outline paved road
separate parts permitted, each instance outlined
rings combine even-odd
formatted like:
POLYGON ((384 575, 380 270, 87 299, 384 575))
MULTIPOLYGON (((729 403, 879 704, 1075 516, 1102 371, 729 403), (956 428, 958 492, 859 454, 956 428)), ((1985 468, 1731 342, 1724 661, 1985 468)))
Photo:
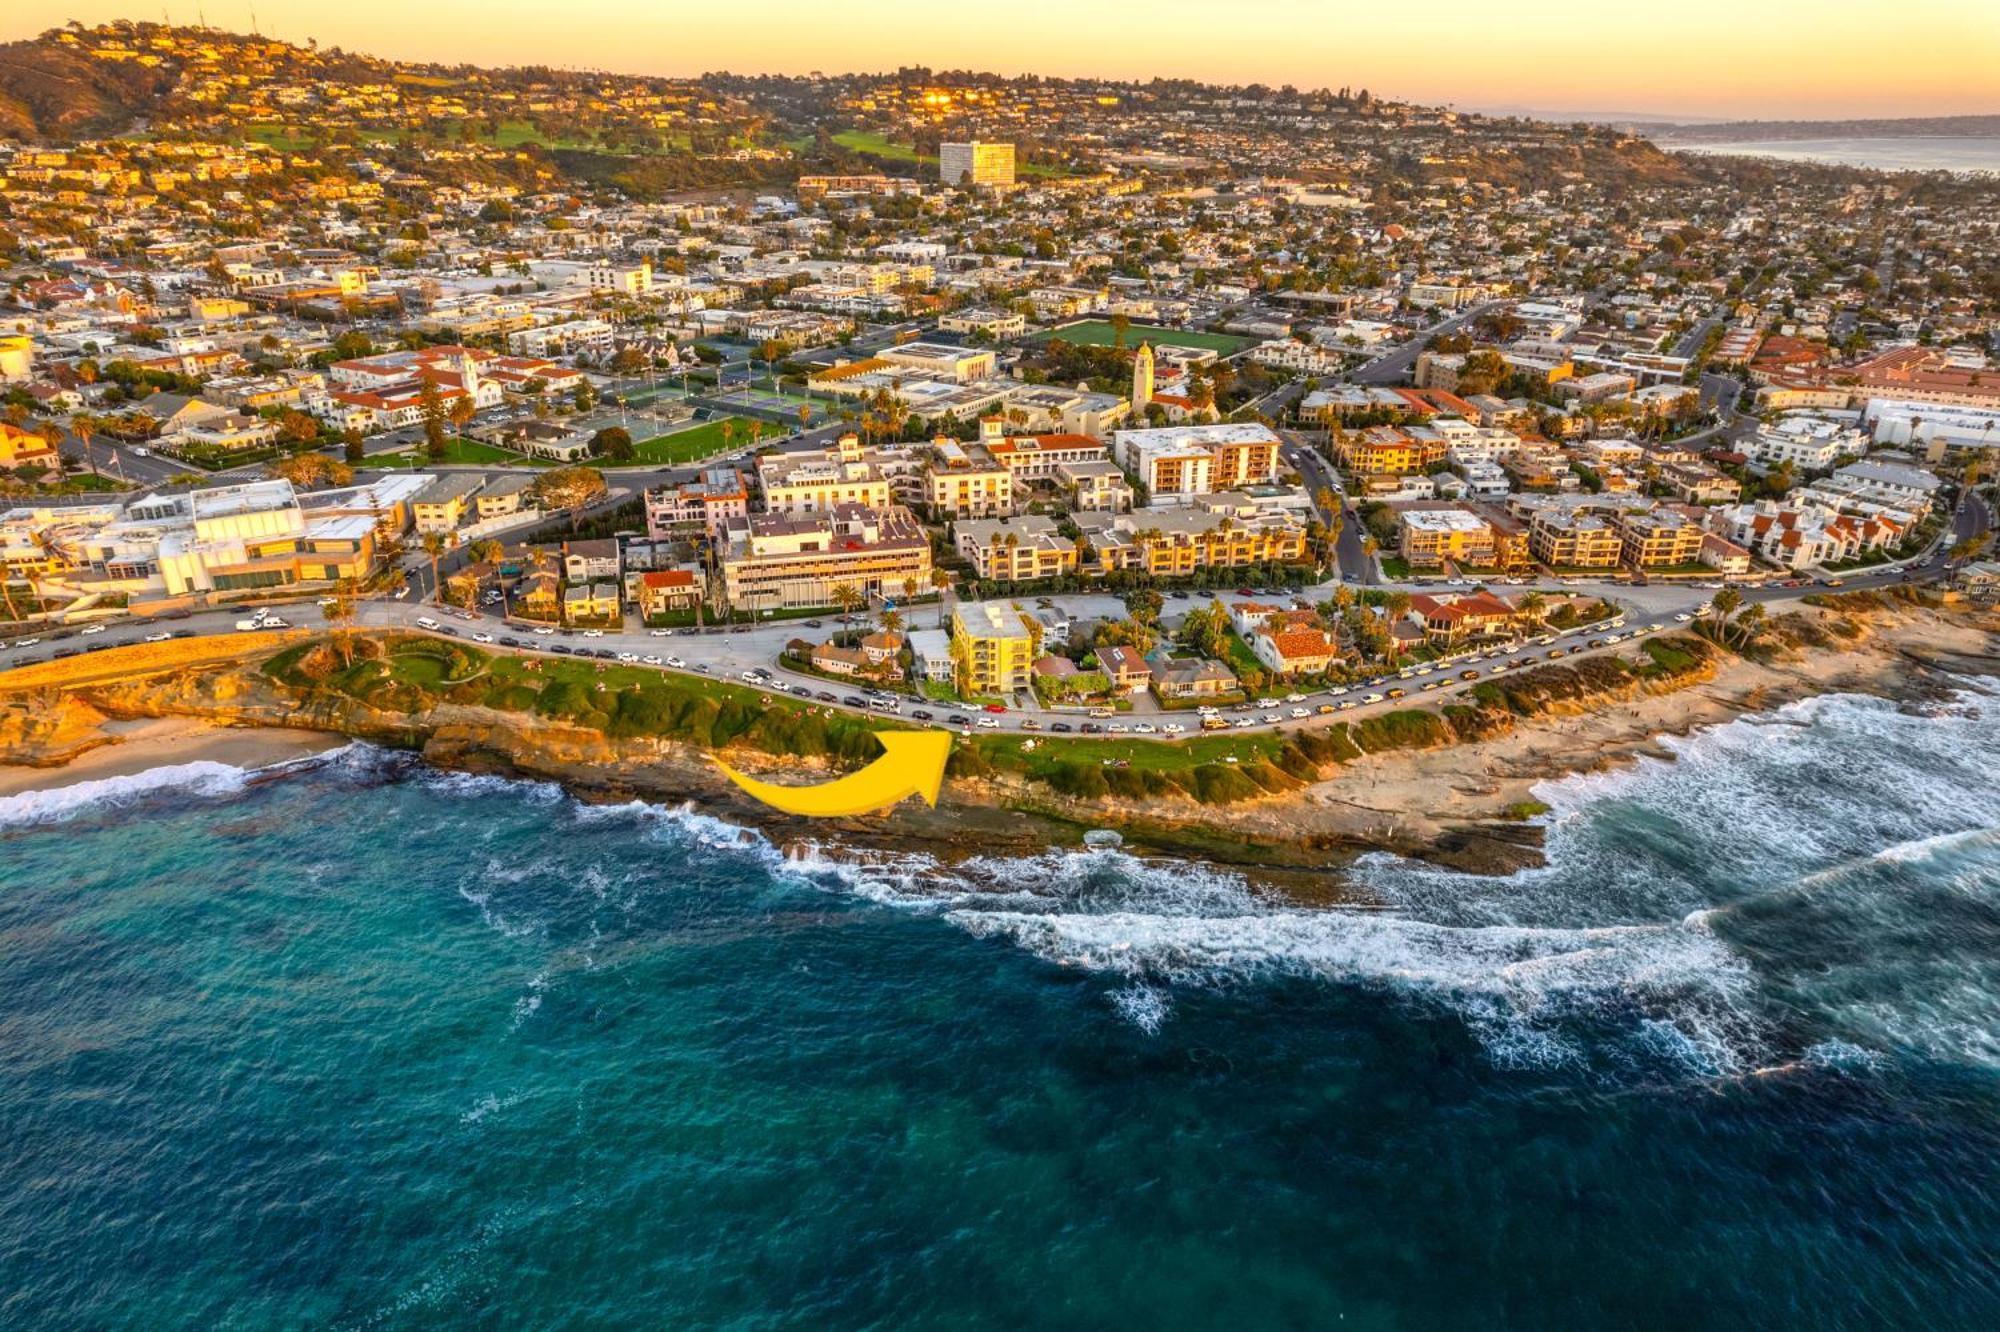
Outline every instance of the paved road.
POLYGON ((1409 378, 1415 361, 1431 338, 1452 332, 1494 309, 1509 305, 1511 301, 1494 301, 1476 305, 1433 325, 1406 342, 1400 344, 1353 371, 1349 378, 1352 383, 1364 385, 1385 385, 1402 383, 1409 378))
MULTIPOLYGON (((860 686, 819 680, 788 671, 778 680, 783 645, 811 626, 793 620, 705 630, 607 632, 594 637, 559 631, 541 635, 489 615, 463 616, 423 604, 414 596, 363 602, 356 619, 359 626, 432 632, 517 651, 620 660, 711 678, 742 680, 746 672, 764 672, 751 684, 780 692, 808 691, 815 705, 873 715, 860 686)), ((1710 589, 1676 584, 1603 587, 1630 619, 1623 627, 1602 625, 1555 635, 1550 643, 1524 643, 1463 657, 1361 685, 1229 711, 1230 729, 1261 730, 1315 724, 1423 701, 1425 694, 1448 695, 1478 682, 1461 677, 1476 666, 1481 680, 1543 658, 1556 648, 1571 656, 1627 651, 1640 634, 1684 627, 1710 589), (1388 696, 1391 688, 1405 691, 1402 700, 1388 696)), ((121 620, 90 633, 64 628, 0 648, 0 669, 133 642, 160 634, 242 636, 235 624, 249 612, 214 610, 173 621, 121 620)), ((1059 719, 1043 711, 978 712, 956 705, 904 701, 899 714, 909 720, 916 709, 934 713, 927 723, 952 728, 952 717, 967 717, 982 729, 1017 733, 1044 729, 1059 719)), ((1124 616, 1122 600, 1103 593, 1087 593, 1045 598, 1079 624, 1124 616)), ((1194 731, 1199 720, 1188 714, 1133 714, 1115 723, 1138 735, 1174 722, 1194 731)), ((1813 586, 1745 588, 1745 600, 1780 604, 1810 594, 1813 586)), ((278 607, 278 613, 294 627, 315 627, 325 622, 310 600, 278 607)), ((1169 599, 1161 620, 1170 629, 1209 595, 1196 593, 1169 599)), ((1883 586, 1906 578, 1898 571, 1845 579, 1849 591, 1883 586)), ((1338 582, 1302 589, 1300 599, 1310 603, 1328 598, 1338 582)), ((1517 589, 1578 590, 1575 584, 1545 580, 1518 585, 1517 589)), ((913 628, 934 624, 932 607, 911 610, 913 628)), ((1990 521, 1982 504, 1965 521, 1980 524, 1990 521)), ((1283 591, 1264 590, 1264 599, 1285 599, 1283 591)), ((1073 716, 1066 721, 1080 730, 1085 719, 1073 716)), ((1936 562, 1922 576, 1935 576, 1936 562)))

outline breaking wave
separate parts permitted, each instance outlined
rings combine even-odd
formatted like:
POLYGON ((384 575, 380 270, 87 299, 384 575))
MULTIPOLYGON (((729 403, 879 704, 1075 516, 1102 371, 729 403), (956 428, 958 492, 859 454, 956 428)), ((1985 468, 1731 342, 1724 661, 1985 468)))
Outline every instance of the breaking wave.
POLYGON ((250 778, 252 770, 207 760, 158 767, 133 774, 90 780, 52 789, 27 791, 0 799, 0 826, 27 826, 65 822, 81 816, 99 814, 170 794, 186 798, 218 798, 241 792, 250 778))

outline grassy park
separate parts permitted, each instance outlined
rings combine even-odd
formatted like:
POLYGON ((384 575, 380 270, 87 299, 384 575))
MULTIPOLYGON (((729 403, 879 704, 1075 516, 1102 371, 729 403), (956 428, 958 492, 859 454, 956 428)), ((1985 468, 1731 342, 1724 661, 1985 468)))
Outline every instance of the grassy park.
MULTIPOLYGON (((1135 349, 1142 341, 1156 346, 1167 345, 1214 351, 1222 355, 1229 355, 1253 343, 1254 339, 1232 335, 1183 330, 1134 323, 1126 330, 1123 346, 1135 349)), ((1084 320, 1034 335, 1029 341, 1061 340, 1088 346, 1113 346, 1117 341, 1117 335, 1111 323, 1105 320, 1084 320)))

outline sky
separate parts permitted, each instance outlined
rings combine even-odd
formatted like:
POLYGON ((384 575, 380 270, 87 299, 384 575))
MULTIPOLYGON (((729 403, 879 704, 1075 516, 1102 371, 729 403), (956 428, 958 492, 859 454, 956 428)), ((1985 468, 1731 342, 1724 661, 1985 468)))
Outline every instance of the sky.
POLYGON ((1375 0, 1090 0, 888 0, 754 0, 746 5, 703 0, 428 0, 11 0, 0 20, 0 38, 24 37, 73 19, 91 22, 118 17, 212 24, 267 34, 397 58, 487 64, 541 63, 660 75, 879 71, 909 65, 1062 76, 1189 77, 1214 82, 1364 88, 1393 99, 1539 112, 1613 112, 1696 118, 1838 118, 2000 113, 2000 0, 1701 0, 1596 6, 1565 0, 1440 0, 1398 4, 1375 0))

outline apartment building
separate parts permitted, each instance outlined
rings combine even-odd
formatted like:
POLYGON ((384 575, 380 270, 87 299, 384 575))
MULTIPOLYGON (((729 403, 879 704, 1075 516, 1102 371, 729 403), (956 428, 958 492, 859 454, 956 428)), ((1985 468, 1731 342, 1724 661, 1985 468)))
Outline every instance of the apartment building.
POLYGON ((592 265, 584 271, 584 281, 589 290, 633 297, 645 296, 651 293, 654 286, 652 265, 650 259, 645 259, 636 264, 601 263, 592 265))
POLYGON ((1443 437, 1430 432, 1420 435, 1387 426, 1378 426, 1351 433, 1336 445, 1341 464, 1347 471, 1362 475, 1404 475, 1424 472, 1446 460, 1449 444, 1443 437))
POLYGON ((1079 552, 1075 542, 1060 534, 1055 520, 1039 515, 1023 515, 1015 518, 960 521, 953 526, 954 547, 972 564, 979 579, 996 582, 1024 581, 1075 574, 1079 566, 1079 552))
POLYGON ((1402 558, 1413 566, 1437 568, 1447 562, 1463 563, 1481 567, 1494 566, 1499 560, 1491 524, 1465 509, 1453 507, 1438 508, 1420 506, 1403 509, 1397 515, 1399 548, 1402 558))
POLYGON ((438 477, 412 500, 412 510, 415 529, 419 534, 438 534, 454 532, 463 522, 474 497, 483 485, 483 477, 476 474, 456 474, 438 477))
POLYGON ((1620 537, 1622 563, 1641 569, 1676 568, 1700 563, 1706 531, 1683 513, 1667 508, 1647 511, 1637 510, 1619 513, 1613 521, 1620 537))
POLYGON ((1623 555, 1623 541, 1617 528, 1602 518, 1590 513, 1543 509, 1533 515, 1529 528, 1529 546, 1533 557, 1544 564, 1559 569, 1603 569, 1617 567, 1623 555))
POLYGON ((971 142, 943 142, 939 146, 940 181, 946 185, 969 186, 1007 186, 1015 183, 1015 146, 1011 143, 971 142))
POLYGON ((1113 432, 1113 458, 1154 497, 1202 495, 1274 481, 1278 474, 1279 439, 1268 427, 1253 423, 1227 423, 1124 430, 1113 432))
POLYGON ((730 605, 754 611, 833 606, 836 587, 849 586, 866 597, 899 599, 930 585, 932 562, 929 541, 920 522, 903 506, 873 506, 849 502, 825 510, 752 514, 741 526, 732 527, 720 558, 724 596, 730 605))
POLYGON ((840 506, 857 505, 880 509, 892 503, 891 484, 872 452, 864 450, 858 435, 845 434, 829 449, 807 452, 774 454, 758 462, 759 489, 767 512, 789 514, 824 513, 840 506))
POLYGON ((925 502, 932 520, 991 517, 1011 513, 1015 504, 1014 473, 994 457, 985 446, 963 444, 946 436, 933 441, 923 472, 925 502))
POLYGON ((958 602, 952 614, 952 646, 956 686, 961 696, 1007 695, 1030 687, 1032 666, 1036 649, 1036 636, 1026 616, 1007 601, 958 602))
POLYGON ((1306 558, 1304 525, 1290 515, 1274 514, 1248 519, 1196 507, 1169 509, 1144 509, 1122 514, 1091 513, 1075 515, 1089 547, 1093 573, 1137 569, 1158 577, 1183 577, 1204 568, 1296 563, 1306 558))

